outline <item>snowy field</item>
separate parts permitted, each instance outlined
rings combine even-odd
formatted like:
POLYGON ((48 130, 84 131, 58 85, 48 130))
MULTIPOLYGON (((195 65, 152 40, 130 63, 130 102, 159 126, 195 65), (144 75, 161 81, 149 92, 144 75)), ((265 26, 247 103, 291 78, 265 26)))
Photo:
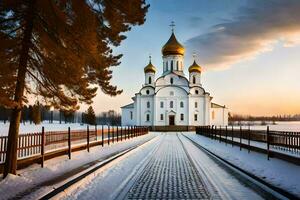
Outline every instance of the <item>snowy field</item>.
POLYGON ((292 193, 296 195, 300 198, 300 166, 290 163, 284 161, 279 159, 273 158, 267 160, 265 154, 254 152, 249 153, 245 150, 240 151, 238 146, 233 147, 224 143, 219 143, 218 141, 210 139, 204 136, 192 134, 185 134, 190 138, 209 150, 226 160, 235 165, 249 172, 274 185, 292 193))
MULTIPOLYGON (((69 126, 71 129, 72 130, 86 130, 87 126, 86 124, 74 123, 66 123, 66 124, 62 122, 61 125, 59 122, 55 121, 53 123, 45 122, 41 124, 37 125, 28 123, 24 124, 20 124, 20 134, 33 133, 42 131, 42 128, 44 125, 45 131, 67 131, 69 126)), ((3 122, 0 122, 0 136, 4 136, 8 135, 9 125, 9 123, 4 124, 3 122)), ((98 131, 101 127, 102 126, 98 126, 98 131)), ((95 126, 90 126, 91 128, 95 126)), ((105 126, 103 127, 107 128, 107 126, 105 126)))

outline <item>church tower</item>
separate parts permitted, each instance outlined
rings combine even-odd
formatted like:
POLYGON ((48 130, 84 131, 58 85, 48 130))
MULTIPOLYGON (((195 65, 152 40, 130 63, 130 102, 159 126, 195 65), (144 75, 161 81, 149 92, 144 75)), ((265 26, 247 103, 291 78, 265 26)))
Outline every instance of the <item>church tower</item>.
POLYGON ((155 66, 151 63, 151 56, 149 56, 149 64, 144 68, 145 78, 145 85, 149 85, 154 86, 155 76, 156 70, 155 66))
POLYGON ((201 86, 201 67, 196 63, 195 58, 193 63, 189 68, 189 81, 191 86, 201 86))
POLYGON ((183 58, 185 50, 183 46, 178 42, 175 36, 173 27, 175 26, 173 22, 172 21, 171 27, 172 25, 172 33, 169 39, 162 49, 163 59, 163 72, 164 74, 170 72, 178 72, 183 74, 183 58))

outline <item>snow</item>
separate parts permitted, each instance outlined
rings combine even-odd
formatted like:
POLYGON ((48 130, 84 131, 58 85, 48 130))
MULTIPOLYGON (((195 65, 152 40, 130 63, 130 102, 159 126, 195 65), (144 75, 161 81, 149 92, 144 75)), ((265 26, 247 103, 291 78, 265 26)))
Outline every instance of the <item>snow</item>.
MULTIPOLYGON (((44 125, 45 131, 67 131, 69 126, 71 129, 72 130, 86 130, 87 128, 87 124, 73 123, 66 123, 62 122, 61 124, 57 121, 52 122, 54 123, 44 122, 38 125, 27 123, 23 124, 22 122, 20 125, 20 134, 33 133, 42 131, 42 128, 44 125)), ((9 125, 9 123, 6 123, 0 122, 0 136, 4 136, 8 135, 9 125)), ((103 126, 99 125, 98 124, 98 129, 99 129, 103 126)), ((95 127, 90 125, 90 129, 93 127, 95 127)), ((107 128, 106 124, 103 128, 107 128)))
POLYGON ((249 152, 245 150, 240 151, 238 146, 233 147, 224 143, 219 143, 219 141, 208 138, 207 137, 190 133, 186 133, 185 135, 212 152, 226 160, 231 163, 241 168, 274 185, 292 193, 300 197, 300 167, 294 164, 286 162, 282 160, 274 158, 268 160, 265 154, 254 152, 249 152))
POLYGON ((31 165, 31 166, 22 170, 18 170, 18 176, 9 175, 8 177, 0 182, 0 199, 7 199, 15 197, 27 191, 30 196, 26 196, 26 199, 34 199, 38 198, 41 194, 45 194, 50 190, 55 187, 67 178, 69 178, 67 174, 71 174, 80 168, 86 170, 87 166, 89 166, 96 161, 100 161, 111 155, 147 141, 155 137, 158 133, 149 133, 149 134, 128 140, 117 143, 112 144, 109 146, 105 145, 104 147, 100 146, 96 146, 91 148, 89 153, 85 150, 72 153, 72 158, 70 161, 67 156, 62 156, 45 161, 45 167, 41 168, 38 164, 31 165))
MULTIPOLYGON (((277 131, 287 131, 300 132, 300 121, 290 121, 288 122, 276 122, 276 124, 274 125, 272 124, 268 125, 270 130, 277 131)), ((252 130, 267 130, 267 126, 261 125, 251 125, 250 128, 252 130)), ((242 128, 247 130, 249 126, 247 125, 243 125, 242 128)), ((233 125, 234 129, 238 129, 241 127, 239 126, 234 126, 233 125)), ((229 127, 231 127, 230 125, 229 127)))

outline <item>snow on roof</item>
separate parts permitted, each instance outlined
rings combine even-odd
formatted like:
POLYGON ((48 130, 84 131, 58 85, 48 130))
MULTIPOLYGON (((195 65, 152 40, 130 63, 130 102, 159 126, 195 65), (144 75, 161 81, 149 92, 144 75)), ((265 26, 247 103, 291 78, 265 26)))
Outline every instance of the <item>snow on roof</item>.
POLYGON ((129 103, 131 104, 126 105, 120 108, 123 108, 121 109, 126 108, 134 108, 134 103, 129 103))

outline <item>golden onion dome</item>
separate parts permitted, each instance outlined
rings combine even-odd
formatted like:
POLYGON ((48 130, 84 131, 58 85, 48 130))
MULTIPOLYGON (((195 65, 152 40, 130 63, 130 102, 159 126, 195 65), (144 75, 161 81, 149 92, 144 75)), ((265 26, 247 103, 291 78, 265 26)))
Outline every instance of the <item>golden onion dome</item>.
POLYGON ((193 72, 201 73, 201 66, 198 65, 195 60, 194 60, 193 64, 189 67, 189 71, 190 73, 193 72))
POLYGON ((177 40, 174 33, 173 32, 171 36, 165 45, 163 46, 162 51, 163 56, 170 55, 184 55, 185 50, 184 48, 177 40))
POLYGON ((151 60, 150 60, 148 65, 144 68, 144 72, 146 73, 153 72, 151 73, 156 73, 156 69, 154 65, 152 65, 151 60))

